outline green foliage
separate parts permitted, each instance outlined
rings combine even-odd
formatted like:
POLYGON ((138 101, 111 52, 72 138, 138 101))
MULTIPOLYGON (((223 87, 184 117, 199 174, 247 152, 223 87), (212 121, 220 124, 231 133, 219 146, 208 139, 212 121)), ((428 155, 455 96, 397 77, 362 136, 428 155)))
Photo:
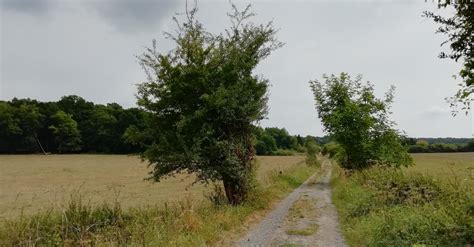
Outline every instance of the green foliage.
POLYGON ((418 141, 416 145, 413 145, 409 146, 408 152, 413 153, 441 153, 464 152, 473 152, 474 150, 474 139, 471 139, 470 141, 465 144, 456 144, 436 143, 428 144, 428 142, 422 142, 418 141))
POLYGON ((270 155, 274 153, 277 149, 277 143, 274 137, 264 129, 260 128, 256 128, 256 136, 255 134, 256 140, 255 149, 257 154, 260 155, 270 155))
POLYGON ((308 141, 306 144, 306 157, 305 161, 308 166, 320 166, 321 164, 319 160, 318 159, 318 155, 320 151, 320 147, 313 141, 308 141))
POLYGON ((428 176, 417 174, 408 175, 396 170, 376 167, 361 172, 357 172, 347 177, 341 173, 333 181, 333 199, 338 209, 344 233, 349 244, 355 246, 411 246, 417 244, 422 244, 430 246, 466 246, 474 244, 473 214, 474 198, 472 188, 458 184, 444 184, 428 176))
POLYGON ((0 102, 0 145, 1 149, 5 150, 5 149, 11 152, 13 148, 13 142, 16 138, 22 134, 22 130, 20 126, 20 120, 16 116, 15 108, 12 106, 4 102, 0 102))
POLYGON ((430 144, 425 140, 421 139, 417 141, 416 140, 416 145, 419 146, 426 147, 430 144))
POLYGON ((466 146, 466 149, 469 151, 474 151, 474 138, 470 140, 466 146))
POLYGON ((253 14, 248 7, 240 13, 233 4, 234 12, 230 14, 232 25, 224 34, 215 35, 206 31, 200 22, 195 19, 196 9, 188 11, 186 23, 178 24, 177 34, 167 36, 175 42, 176 48, 166 53, 159 53, 156 49, 156 42, 138 59, 144 69, 148 80, 138 86, 138 104, 152 114, 150 124, 146 130, 146 135, 152 139, 142 157, 148 161, 153 169, 150 179, 158 181, 163 177, 178 172, 196 173, 199 180, 208 181, 223 180, 226 194, 231 203, 238 204, 246 197, 249 188, 253 157, 255 153, 253 145, 253 125, 258 121, 263 119, 267 112, 267 93, 268 81, 252 73, 259 62, 282 44, 275 40, 276 31, 270 22, 266 25, 255 25, 248 20, 253 14))
POLYGON ((389 120, 389 108, 393 98, 394 87, 392 87, 386 94, 384 100, 375 98, 373 85, 368 82, 364 84, 360 76, 353 80, 349 75, 342 73, 338 76, 323 76, 324 82, 316 81, 310 81, 310 85, 313 92, 316 103, 316 109, 325 129, 342 148, 344 152, 339 158, 340 165, 349 169, 363 169, 375 164, 380 164, 397 167, 410 165, 413 161, 402 144, 401 138, 397 131, 391 127, 395 124, 389 120))
MULTIPOLYGON (((138 108, 123 109, 120 105, 113 103, 105 105, 94 104, 74 95, 62 97, 58 102, 40 102, 29 99, 16 99, 6 102, 0 102, 0 153, 32 153, 41 151, 41 146, 47 152, 58 152, 61 148, 61 152, 79 152, 77 144, 70 147, 58 147, 62 144, 58 140, 65 134, 58 128, 50 128, 51 126, 56 127, 65 120, 65 116, 56 116, 57 112, 63 112, 73 121, 77 123, 77 129, 81 135, 81 152, 110 153, 131 153, 138 152, 144 148, 137 143, 133 144, 125 141, 128 135, 124 135, 127 128, 134 126, 135 130, 143 130, 148 113, 138 108)), ((72 129, 70 124, 62 124, 62 127, 72 129)), ((71 143, 76 142, 70 139, 71 143)))
MULTIPOLYGON (((474 41, 474 1, 460 1, 438 0, 438 8, 448 8, 453 10, 453 16, 445 17, 431 12, 425 11, 424 16, 431 19, 440 25, 436 32, 446 35, 449 38, 441 44, 443 45, 448 44, 452 52, 448 54, 441 52, 439 56, 441 58, 448 58, 457 62, 462 61, 462 68, 459 73, 459 75, 462 81, 459 91, 452 97, 448 99, 453 107, 457 106, 458 101, 463 104, 462 110, 468 113, 472 99, 472 95, 474 91, 474 51, 473 47, 474 41)), ((456 110, 452 113, 456 114, 456 110)))
POLYGON ((68 114, 62 111, 58 111, 51 117, 52 123, 49 127, 53 134, 58 145, 58 152, 60 153, 63 151, 76 151, 80 149, 81 139, 79 131, 77 126, 77 122, 72 119, 71 115, 68 114))
POLYGON ((290 135, 286 129, 284 128, 279 128, 273 127, 271 128, 265 128, 265 132, 267 133, 274 138, 276 142, 277 148, 282 149, 286 149, 290 150, 292 149, 296 149, 297 145, 297 141, 296 137, 290 135))
POLYGON ((293 155, 297 152, 305 152, 303 146, 306 138, 299 136, 299 143, 297 137, 290 135, 285 128, 279 128, 275 127, 269 128, 264 128, 256 127, 254 131, 256 140, 255 147, 257 155, 293 155))
POLYGON ((30 150, 35 150, 38 148, 37 137, 37 130, 40 126, 44 118, 37 107, 35 106, 35 102, 28 100, 22 100, 22 101, 14 99, 12 103, 4 102, 0 102, 0 149, 6 150, 9 152, 27 152, 30 150))

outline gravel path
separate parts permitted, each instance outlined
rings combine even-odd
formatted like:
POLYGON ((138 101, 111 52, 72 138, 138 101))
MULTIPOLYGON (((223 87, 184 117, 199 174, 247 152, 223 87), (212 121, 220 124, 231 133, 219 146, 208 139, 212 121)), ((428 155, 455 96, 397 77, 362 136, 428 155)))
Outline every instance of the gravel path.
POLYGON ((331 189, 329 185, 332 169, 332 167, 329 160, 325 159, 322 166, 322 172, 315 174, 299 187, 280 203, 275 210, 271 212, 253 229, 243 238, 238 242, 237 246, 279 246, 287 244, 291 244, 305 246, 338 246, 345 247, 346 245, 342 236, 339 230, 338 216, 335 208, 331 201, 331 189), (309 209, 317 212, 304 213, 305 217, 297 218, 297 222, 291 221, 295 218, 289 219, 289 211, 296 201, 312 202, 309 209), (317 231, 304 234, 288 234, 287 232, 294 229, 295 225, 299 228, 317 225, 317 231), (310 218, 308 215, 314 215, 310 218))

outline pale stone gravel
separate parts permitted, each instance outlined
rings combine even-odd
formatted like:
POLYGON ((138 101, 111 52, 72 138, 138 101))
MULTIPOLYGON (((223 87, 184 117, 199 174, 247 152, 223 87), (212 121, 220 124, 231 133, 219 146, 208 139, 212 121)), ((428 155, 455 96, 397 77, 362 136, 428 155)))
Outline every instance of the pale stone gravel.
POLYGON ((331 177, 332 167, 329 160, 324 159, 321 176, 316 184, 310 182, 316 178, 316 173, 298 188, 292 192, 289 196, 279 203, 275 210, 269 213, 261 222, 248 232, 246 236, 239 240, 236 246, 280 246, 286 244, 293 244, 305 246, 338 247, 347 247, 340 231, 337 212, 331 201, 331 190, 329 183, 331 177), (319 226, 315 234, 309 236, 289 235, 285 233, 288 227, 285 223, 285 219, 288 214, 288 211, 296 200, 303 196, 312 199, 316 202, 315 208, 318 210, 315 222, 307 222, 307 219, 301 219, 303 224, 315 223, 319 226))

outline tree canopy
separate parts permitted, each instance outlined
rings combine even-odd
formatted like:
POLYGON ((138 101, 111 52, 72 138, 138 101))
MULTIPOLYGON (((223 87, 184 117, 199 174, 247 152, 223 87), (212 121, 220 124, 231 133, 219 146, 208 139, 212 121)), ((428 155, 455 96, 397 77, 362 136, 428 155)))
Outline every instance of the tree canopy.
POLYGON ((384 99, 377 99, 374 94, 373 85, 368 82, 363 84, 361 75, 353 79, 347 73, 342 73, 338 76, 332 75, 323 75, 323 81, 310 81, 310 85, 313 92, 319 117, 325 129, 342 148, 343 153, 339 157, 341 166, 350 169, 362 169, 375 164, 398 167, 402 165, 406 166, 412 163, 412 159, 407 153, 397 130, 393 129, 394 122, 389 119, 390 111, 390 105, 393 99, 394 86, 387 92, 384 99))
POLYGON ((106 153, 136 153, 143 150, 140 145, 127 142, 125 133, 128 128, 136 127, 142 129, 148 113, 138 108, 124 109, 116 103, 104 105, 89 102, 78 96, 73 95, 62 97, 59 101, 41 102, 36 100, 15 98, 7 102, 0 101, 0 153, 13 153, 58 152, 66 153, 77 152, 106 153))
POLYGON ((166 53, 161 53, 156 50, 156 42, 139 58, 147 76, 148 80, 138 86, 138 104, 151 113, 150 124, 146 130, 146 136, 150 137, 151 144, 147 145, 143 158, 149 161, 152 167, 151 178, 158 181, 163 177, 178 172, 195 173, 201 181, 223 181, 227 198, 232 204, 237 204, 244 200, 251 186, 251 181, 255 151, 253 145, 253 132, 254 124, 265 117, 267 110, 267 96, 268 80, 253 74, 254 69, 260 61, 281 45, 275 38, 276 32, 271 23, 264 25, 256 25, 249 21, 253 14, 248 6, 244 11, 239 11, 233 6, 233 12, 229 14, 232 25, 222 34, 212 34, 206 31, 203 26, 196 18, 196 8, 186 12, 186 22, 178 24, 177 34, 167 34, 167 37, 175 42, 176 48, 166 53))
POLYGON ((77 127, 77 122, 72 119, 72 116, 62 111, 58 111, 51 117, 52 123, 49 127, 53 134, 58 145, 58 152, 60 153, 65 150, 70 151, 76 151, 80 149, 81 140, 79 131, 77 127))

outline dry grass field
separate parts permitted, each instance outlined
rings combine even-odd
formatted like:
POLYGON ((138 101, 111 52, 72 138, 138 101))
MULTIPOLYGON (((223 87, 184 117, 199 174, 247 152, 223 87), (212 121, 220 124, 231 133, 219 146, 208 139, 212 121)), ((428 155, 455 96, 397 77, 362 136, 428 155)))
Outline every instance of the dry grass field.
MULTIPOLYGON (((202 199, 206 188, 203 184, 192 185, 194 178, 188 175, 180 175, 166 179, 158 183, 154 183, 144 180, 149 170, 146 164, 141 162, 137 156, 115 155, 0 155, 0 218, 11 218, 22 214, 29 214, 54 207, 59 207, 61 203, 68 201, 71 193, 78 193, 93 203, 99 203, 105 201, 112 201, 118 199, 124 207, 160 204, 172 200, 192 199, 197 200, 202 199)), ((258 157, 259 168, 257 176, 259 181, 265 185, 270 174, 275 171, 284 170, 293 167, 304 160, 304 156, 282 156, 266 157, 258 157)))
POLYGON ((415 165, 407 169, 408 172, 415 172, 430 175, 436 178, 447 182, 458 181, 474 185, 474 153, 440 153, 418 154, 412 154, 414 159, 415 165))

